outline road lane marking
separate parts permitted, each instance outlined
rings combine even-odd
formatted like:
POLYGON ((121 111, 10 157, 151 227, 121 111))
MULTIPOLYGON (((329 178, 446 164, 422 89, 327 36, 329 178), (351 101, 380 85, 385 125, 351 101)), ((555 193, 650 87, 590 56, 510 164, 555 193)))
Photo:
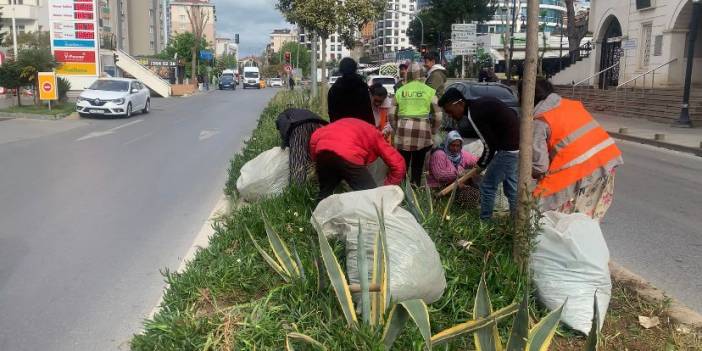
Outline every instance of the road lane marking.
POLYGON ((76 141, 82 141, 107 135, 113 134, 117 131, 121 129, 145 121, 142 119, 138 119, 133 121, 132 121, 112 128, 104 131, 92 132, 80 138, 76 139, 76 141))
POLYGON ((199 135, 199 141, 203 141, 208 139, 220 133, 220 131, 216 130, 202 130, 199 135))
POLYGON ((153 135, 153 132, 151 132, 130 140, 124 143, 123 145, 129 145, 140 140, 144 139, 153 135))

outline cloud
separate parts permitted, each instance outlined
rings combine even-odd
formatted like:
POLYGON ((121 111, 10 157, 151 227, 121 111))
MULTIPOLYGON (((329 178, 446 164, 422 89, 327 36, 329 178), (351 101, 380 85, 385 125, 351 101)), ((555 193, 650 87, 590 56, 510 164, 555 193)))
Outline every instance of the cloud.
POLYGON ((254 54, 257 55, 261 54, 269 41, 269 35, 273 29, 282 28, 289 28, 293 26, 286 22, 280 13, 275 7, 276 0, 210 0, 216 5, 217 21, 217 36, 234 38, 234 33, 239 33, 240 37, 240 55, 245 56, 254 54))

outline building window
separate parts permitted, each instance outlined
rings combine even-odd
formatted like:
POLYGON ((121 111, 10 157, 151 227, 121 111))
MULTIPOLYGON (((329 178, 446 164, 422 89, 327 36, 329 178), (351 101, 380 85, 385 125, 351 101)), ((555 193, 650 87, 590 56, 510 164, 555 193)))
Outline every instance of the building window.
POLYGON ((342 51, 342 45, 337 45, 337 51, 340 52, 342 51))
POLYGON ((150 41, 150 48, 153 49, 155 48, 155 45, 153 41, 150 41))
POLYGON ((154 32, 154 28, 155 27, 151 26, 149 28, 149 33, 153 33, 154 32))
POLYGON ((663 39, 663 35, 656 35, 654 39, 654 50, 653 55, 656 56, 661 56, 662 54, 663 39))
POLYGON ((642 25, 641 38, 642 41, 640 66, 643 68, 647 68, 649 66, 651 53, 652 39, 652 23, 649 22, 642 25))

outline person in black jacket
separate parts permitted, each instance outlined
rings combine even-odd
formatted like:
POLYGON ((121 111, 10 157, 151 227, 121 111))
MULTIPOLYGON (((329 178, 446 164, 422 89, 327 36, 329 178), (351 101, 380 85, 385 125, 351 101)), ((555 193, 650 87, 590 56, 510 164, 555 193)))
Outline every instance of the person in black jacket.
POLYGON ((357 63, 352 59, 347 57, 342 59, 339 64, 339 70, 342 75, 332 86, 328 93, 328 115, 331 123, 341 118, 350 117, 360 119, 369 123, 375 125, 375 120, 371 105, 371 100, 368 86, 364 81, 361 76, 356 73, 357 67, 357 63))
POLYGON ((282 142, 281 149, 289 148, 289 167, 290 173, 289 178, 290 184, 303 184, 306 180, 308 172, 312 169, 313 165, 309 151, 309 141, 311 136, 314 131, 328 123, 313 112, 303 109, 291 108, 282 112, 278 117, 276 121, 276 126, 279 132, 282 142))
POLYGON ((439 104, 450 117, 457 121, 466 118, 472 126, 475 133, 484 144, 484 151, 478 163, 479 168, 487 169, 480 188, 481 196, 481 204, 480 217, 485 220, 490 219, 493 213, 496 193, 500 182, 509 201, 512 214, 516 213, 517 199, 519 144, 519 120, 517 114, 504 103, 495 97, 483 97, 472 100, 465 99, 459 90, 450 87, 439 101, 439 104))

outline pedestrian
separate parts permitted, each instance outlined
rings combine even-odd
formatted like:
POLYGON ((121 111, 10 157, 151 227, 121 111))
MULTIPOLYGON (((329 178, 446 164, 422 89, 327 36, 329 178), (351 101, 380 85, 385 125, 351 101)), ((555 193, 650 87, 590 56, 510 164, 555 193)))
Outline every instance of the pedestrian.
POLYGON ((289 88, 290 90, 294 90, 295 85, 295 81, 293 77, 291 75, 288 80, 289 88))
POLYGON ((343 118, 316 130, 312 135, 309 146, 311 157, 315 165, 319 186, 318 200, 320 201, 332 194, 343 179, 354 191, 376 188, 376 184, 367 167, 381 157, 389 169, 384 185, 398 185, 404 178, 406 169, 402 156, 389 144, 385 141, 382 134, 371 124, 355 118, 343 118))
MULTIPOLYGON (((602 219, 612 203, 616 168, 623 164, 621 152, 607 132, 601 127, 584 107, 581 102, 563 98, 554 92, 553 86, 547 79, 538 79, 536 83, 535 98, 533 153, 533 177, 538 181, 534 194, 538 201, 540 210, 547 211, 552 210, 565 213, 579 212, 598 220, 602 219)), ((519 84, 520 97, 523 85, 519 84)))
POLYGON ((504 103, 495 97, 482 97, 472 100, 466 99, 457 88, 449 88, 438 103, 450 117, 457 121, 466 117, 484 145, 484 151, 478 162, 478 168, 487 169, 480 186, 480 218, 484 220, 491 219, 494 211, 495 199, 499 184, 503 185, 504 192, 508 200, 512 214, 516 214, 517 202, 518 168, 519 150, 519 120, 517 114, 504 103))
POLYGON ((416 186, 420 186, 426 155, 433 145, 433 135, 437 133, 441 122, 442 113, 437 103, 436 91, 422 82, 422 67, 416 63, 409 65, 408 76, 408 82, 397 91, 395 97, 395 108, 393 128, 396 132, 395 145, 405 159, 406 166, 411 175, 411 183, 416 186), (434 118, 431 118, 431 111, 434 118))
POLYGON ((374 115, 376 128, 382 133, 387 141, 391 143, 392 127, 390 121, 390 117, 392 114, 394 106, 392 100, 388 95, 387 89, 383 87, 379 82, 370 87, 372 108, 374 115))
POLYGON ((368 85, 364 81, 362 77, 356 73, 357 69, 357 64, 353 59, 346 57, 341 60, 339 64, 339 70, 341 75, 332 86, 328 93, 328 115, 331 123, 342 118, 350 117, 359 119, 375 125, 374 116, 372 110, 368 85))
POLYGON ((291 108, 282 112, 278 117, 276 121, 276 126, 279 132, 282 143, 282 149, 289 148, 289 184, 303 185, 307 179, 307 175, 312 168, 312 162, 309 151, 309 143, 311 135, 314 131, 329 123, 310 110, 291 108))
POLYGON ((482 83, 485 82, 489 82, 489 76, 488 69, 485 67, 480 70, 479 75, 478 81, 482 83))
MULTIPOLYGON (((427 180, 427 184, 430 188, 440 190, 454 182, 467 171, 477 166, 478 158, 469 152, 462 149, 463 143, 463 139, 457 131, 451 131, 447 135, 445 140, 440 147, 432 151, 429 159, 427 180)), ((467 184, 463 183, 459 184, 455 197, 457 203, 475 207, 479 206, 479 190, 476 184, 472 180, 467 184)))
POLYGON ((425 83, 426 84, 434 89, 438 98, 439 98, 444 94, 446 81, 448 76, 446 68, 441 65, 437 63, 439 56, 436 52, 430 52, 425 54, 423 58, 424 62, 424 66, 427 71, 427 77, 425 83))
POLYGON ((403 63, 399 65, 398 70, 399 68, 399 77, 398 81, 394 86, 394 91, 396 92, 398 91, 400 87, 406 83, 407 79, 407 77, 408 65, 403 63))

